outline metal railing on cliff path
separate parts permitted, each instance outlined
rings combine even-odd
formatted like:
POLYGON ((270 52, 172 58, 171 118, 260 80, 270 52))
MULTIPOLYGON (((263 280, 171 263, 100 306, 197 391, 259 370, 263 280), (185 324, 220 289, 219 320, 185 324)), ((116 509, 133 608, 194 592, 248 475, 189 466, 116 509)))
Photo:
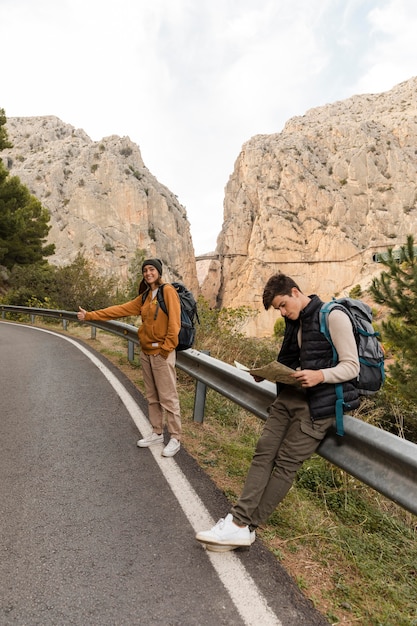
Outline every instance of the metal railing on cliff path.
MULTIPOLYGON (((348 415, 344 417, 345 436, 341 438, 332 430, 321 444, 318 450, 320 455, 359 480, 368 485, 405 509, 417 515, 417 445, 348 415)), ((195 349, 191 349, 177 353, 177 367, 196 380, 198 385, 207 386, 262 419, 267 418, 267 408, 275 396, 275 384, 267 382, 256 383, 249 374, 195 349)), ((128 360, 133 360, 138 339, 137 327, 116 321, 104 322, 85 322, 92 327, 93 338, 97 328, 127 339, 128 360)), ((78 322, 76 312, 36 308, 0 305, 3 320, 6 313, 25 314, 29 315, 33 324, 37 316, 61 319, 66 330, 68 321, 78 322)))

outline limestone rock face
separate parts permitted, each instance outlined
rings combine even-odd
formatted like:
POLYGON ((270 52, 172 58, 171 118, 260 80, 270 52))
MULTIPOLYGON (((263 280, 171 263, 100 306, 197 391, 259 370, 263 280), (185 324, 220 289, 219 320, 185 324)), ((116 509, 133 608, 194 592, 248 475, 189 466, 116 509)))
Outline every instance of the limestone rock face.
POLYGON ((278 314, 274 311, 264 312, 262 294, 266 280, 278 270, 293 277, 305 293, 317 293, 324 299, 347 292, 356 284, 365 289, 382 268, 374 259, 377 253, 404 244, 408 234, 417 232, 417 77, 383 94, 358 96, 308 111, 304 116, 290 119, 280 134, 255 136, 244 144, 226 188, 223 227, 218 239, 216 253, 219 260, 213 263, 206 279, 219 286, 217 298, 220 305, 235 307, 242 305, 253 307, 256 313, 245 330, 250 335, 270 335, 278 314))
POLYGON ((2 151, 1 157, 12 175, 16 175, 51 213, 51 227, 47 243, 55 243, 56 253, 48 261, 61 266, 71 263, 80 251, 92 261, 97 269, 105 276, 118 276, 125 281, 129 266, 137 250, 144 250, 147 257, 158 257, 163 261, 165 281, 182 280, 197 294, 198 285, 194 251, 186 212, 173 193, 157 181, 144 164, 138 146, 127 137, 109 136, 95 143, 82 131, 64 123, 55 117, 8 118, 6 129, 14 148, 2 151))

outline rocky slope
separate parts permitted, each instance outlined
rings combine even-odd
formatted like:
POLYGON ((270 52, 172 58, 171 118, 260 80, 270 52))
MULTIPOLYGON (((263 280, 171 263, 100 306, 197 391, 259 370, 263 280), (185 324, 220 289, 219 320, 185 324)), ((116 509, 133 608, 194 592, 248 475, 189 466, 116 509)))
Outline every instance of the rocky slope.
POLYGON ((218 239, 216 253, 218 260, 212 261, 202 289, 211 302, 233 307, 243 305, 254 307, 257 312, 245 330, 250 334, 261 335, 270 334, 277 313, 264 311, 262 305, 263 286, 270 275, 279 271, 290 274, 306 292, 318 293, 324 298, 347 292, 359 283, 364 289, 382 268, 375 260, 377 253, 404 243, 407 235, 417 231, 417 78, 412 78, 386 93, 358 96, 308 111, 305 115, 290 119, 280 134, 255 136, 244 144, 226 188, 223 227, 218 239))
POLYGON ((56 253, 49 261, 61 266, 72 262, 79 251, 91 260, 99 271, 105 275, 120 276, 121 281, 127 277, 129 266, 137 250, 143 250, 147 256, 156 256, 162 259, 165 267, 165 280, 183 279, 197 294, 198 285, 194 253, 186 212, 173 193, 157 181, 144 164, 138 146, 126 137, 111 136, 94 143, 82 130, 76 129, 55 117, 50 117, 8 118, 6 128, 13 148, 2 152, 1 157, 12 175, 17 175, 50 212, 52 227, 47 241, 56 244, 56 253))

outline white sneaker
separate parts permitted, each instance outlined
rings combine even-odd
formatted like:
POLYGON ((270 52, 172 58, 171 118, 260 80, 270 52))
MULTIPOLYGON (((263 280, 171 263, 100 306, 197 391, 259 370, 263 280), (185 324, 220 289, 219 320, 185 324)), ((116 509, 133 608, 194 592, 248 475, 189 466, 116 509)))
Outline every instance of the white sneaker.
POLYGON ((250 546, 256 538, 252 538, 248 526, 240 527, 233 522, 232 514, 229 513, 225 519, 220 519, 212 529, 208 531, 203 531, 196 534, 196 539, 202 543, 221 546, 229 546, 229 549, 233 549, 240 546, 250 546))
MULTIPOLYGON (((239 546, 233 545, 227 545, 211 544, 207 543, 206 542, 205 547, 208 551, 219 552, 225 552, 234 550, 239 548, 239 546)), ((252 545, 256 539, 256 536, 255 531, 251 531, 250 534, 250 544, 252 545)))
POLYGON ((167 445, 163 450, 162 452, 162 456, 167 457, 171 457, 175 455, 180 449, 180 443, 177 439, 172 437, 167 445))
POLYGON ((155 444, 162 443, 163 443, 163 434, 158 434, 154 432, 151 433, 151 434, 137 441, 137 446, 140 447, 148 447, 155 444))

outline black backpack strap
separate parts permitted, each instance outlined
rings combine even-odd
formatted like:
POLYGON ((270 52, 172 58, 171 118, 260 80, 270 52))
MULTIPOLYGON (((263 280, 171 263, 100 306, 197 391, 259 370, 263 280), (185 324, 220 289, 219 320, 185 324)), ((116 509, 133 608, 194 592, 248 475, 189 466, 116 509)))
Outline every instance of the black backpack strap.
MULTIPOLYGON (((155 321, 160 307, 167 316, 168 314, 166 306, 163 295, 163 288, 165 284, 165 282, 158 287, 157 294, 157 304, 154 316, 155 321)), ((142 303, 143 305, 147 297, 150 292, 150 288, 148 287, 142 294, 142 303)))
MULTIPOLYGON (((168 315, 168 313, 163 294, 163 290, 165 285, 165 283, 164 283, 159 286, 157 294, 157 299, 159 307, 161 308, 166 315, 168 315)), ((158 306, 157 309, 155 316, 155 320, 156 318, 157 313, 158 309, 158 306)))

